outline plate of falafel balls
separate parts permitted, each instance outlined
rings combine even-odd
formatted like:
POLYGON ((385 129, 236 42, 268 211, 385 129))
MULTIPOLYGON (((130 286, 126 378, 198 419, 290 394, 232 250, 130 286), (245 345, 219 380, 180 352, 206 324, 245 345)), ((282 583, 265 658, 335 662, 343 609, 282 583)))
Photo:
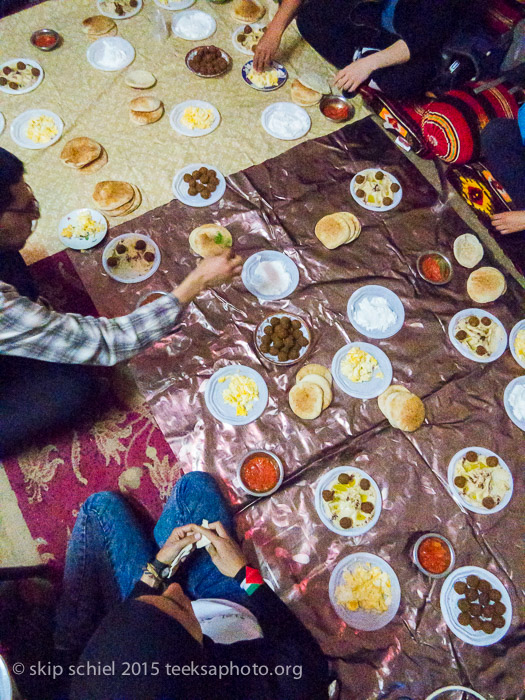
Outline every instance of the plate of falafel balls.
POLYGON ((401 201, 403 194, 402 186, 398 179, 390 173, 381 169, 375 168, 368 168, 357 173, 352 179, 350 185, 350 194, 357 203, 364 208, 372 211, 385 212, 395 208, 401 201))
POLYGON ((259 354, 272 363, 279 365, 291 365, 303 359, 308 352, 311 342, 311 332, 305 320, 291 313, 277 313, 264 319, 257 327, 255 331, 255 345, 259 354))
POLYGON ((462 641, 475 646, 489 646, 499 641, 507 632, 510 626, 512 617, 512 606, 508 592, 496 576, 483 568, 472 566, 465 566, 454 570, 445 580, 440 595, 440 603, 442 614, 449 629, 462 641))
POLYGON ((216 169, 212 168, 212 166, 200 163, 194 163, 186 166, 179 171, 175 176, 172 183, 172 190, 175 197, 185 204, 196 207, 204 207, 212 204, 220 200, 225 193, 226 185, 224 176, 216 169))

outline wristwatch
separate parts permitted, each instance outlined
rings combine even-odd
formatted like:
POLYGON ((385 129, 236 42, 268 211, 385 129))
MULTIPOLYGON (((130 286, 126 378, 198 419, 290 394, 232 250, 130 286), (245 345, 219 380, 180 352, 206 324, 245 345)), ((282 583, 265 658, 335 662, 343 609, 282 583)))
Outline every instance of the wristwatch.
POLYGON ((168 578, 171 565, 159 561, 156 557, 152 563, 151 561, 151 566, 156 572, 161 579, 164 579, 168 578))

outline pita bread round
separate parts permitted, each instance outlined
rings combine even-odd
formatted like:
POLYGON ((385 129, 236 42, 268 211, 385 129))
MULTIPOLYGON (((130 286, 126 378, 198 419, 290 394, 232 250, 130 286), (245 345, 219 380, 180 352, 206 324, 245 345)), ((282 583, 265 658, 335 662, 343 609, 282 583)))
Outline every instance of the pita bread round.
POLYGON ((332 401, 332 392, 330 384, 327 379, 317 374, 307 374, 304 378, 300 380, 299 384, 307 383, 316 384, 322 389, 323 393, 323 410, 329 407, 332 401))
POLYGON ((102 181, 96 184, 92 197, 96 204, 105 211, 111 211, 119 208, 130 202, 134 195, 133 187, 128 183, 120 181, 102 181))
POLYGON ((350 236, 347 242, 348 243, 352 242, 358 238, 360 234, 361 230, 361 224, 358 218, 353 214, 349 212, 339 212, 338 214, 345 219, 350 229, 350 236))
POLYGON ((131 184, 134 193, 131 201, 119 208, 109 211, 105 211, 105 214, 109 217, 114 217, 125 216, 131 213, 137 209, 140 205, 142 201, 142 197, 140 192, 138 188, 131 184))
POLYGON ((77 137, 68 141, 62 150, 60 157, 63 163, 69 167, 76 168, 81 168, 99 158, 102 151, 102 146, 95 141, 87 137, 77 137))
POLYGON ((266 9, 260 3, 255 0, 234 0, 232 11, 233 18, 244 23, 251 23, 256 22, 264 16, 266 9))
POLYGON ((225 249, 231 248, 233 240, 231 234, 228 229, 222 226, 213 224, 207 224, 198 227, 192 231, 189 237, 189 241, 190 247, 194 253, 204 258, 212 257, 223 253, 225 249), (219 234, 221 238, 221 243, 215 242, 219 234))
POLYGON ((314 72, 309 71, 301 74, 298 77, 299 82, 305 87, 322 95, 331 93, 330 85, 327 79, 320 75, 314 72))
POLYGON ((161 106, 156 110, 149 112, 145 112, 130 110, 130 121, 135 124, 140 125, 145 125, 154 123, 160 120, 164 113, 164 107, 161 103, 161 106))
POLYGON ((350 229, 348 224, 345 219, 334 214, 330 214, 320 219, 315 226, 315 235, 327 249, 334 249, 347 242, 350 235, 350 229))
POLYGON ((125 83, 129 86, 136 89, 147 89, 153 87, 157 81, 154 75, 148 71, 142 70, 133 70, 126 74, 125 79, 125 83))
POLYGON ((134 112, 143 112, 147 113, 156 111, 163 105, 160 99, 156 97, 147 95, 143 95, 135 98, 131 100, 129 105, 131 110, 134 112))
POLYGON ((289 403, 292 410, 298 417, 307 420, 312 420, 318 417, 321 413, 323 405, 323 390, 316 384, 302 382, 292 387, 289 394, 289 403))
POLYGON ((482 304, 491 302, 496 300, 505 292, 507 287, 504 275, 498 269, 491 267, 481 267, 471 273, 467 281, 467 291, 470 297, 477 303, 482 304))
POLYGON ((469 268, 473 268, 482 260, 484 252, 483 246, 475 235, 471 233, 466 233, 457 237, 454 242, 454 255, 458 263, 464 267, 469 268))
POLYGON ((116 28, 116 24, 111 18, 101 15, 94 15, 96 16, 89 17, 83 20, 82 25, 82 31, 91 36, 99 36, 107 33, 116 28))
POLYGON ((322 94, 307 87, 295 78, 291 85, 291 99, 296 104, 303 107, 308 107, 316 105, 320 101, 322 94))
POLYGON ((389 418, 387 410, 387 399, 393 394, 397 392, 401 392, 410 393, 408 389, 403 386, 399 385, 390 385, 378 398, 378 404, 380 409, 385 416, 385 417, 389 418))
POLYGON ((389 419, 392 426, 406 432, 412 432, 419 428, 425 419, 425 408, 423 403, 419 397, 409 392, 407 393, 399 391, 393 393, 390 399, 388 409, 390 414, 389 419))
POLYGON ((324 377, 331 385, 332 381, 332 376, 330 371, 325 367, 318 364, 312 363, 304 366, 299 370, 296 376, 296 383, 299 383, 306 375, 311 374, 316 374, 324 377))
POLYGON ((101 153, 98 158, 87 165, 79 169, 79 172, 86 173, 95 173, 99 171, 103 167, 107 164, 108 160, 108 156, 106 150, 102 147, 101 153))

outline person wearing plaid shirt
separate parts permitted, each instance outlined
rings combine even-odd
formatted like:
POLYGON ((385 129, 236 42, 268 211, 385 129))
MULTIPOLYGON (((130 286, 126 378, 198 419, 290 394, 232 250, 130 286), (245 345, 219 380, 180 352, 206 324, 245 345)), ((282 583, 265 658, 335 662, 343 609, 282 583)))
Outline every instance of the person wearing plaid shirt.
POLYGON ((169 294, 161 297, 125 316, 110 319, 55 312, 37 302, 38 292, 20 253, 40 216, 38 204, 25 178, 22 161, 0 148, 0 458, 30 444, 36 437, 67 426, 93 404, 100 389, 96 373, 85 365, 111 366, 128 359, 174 330, 184 307, 206 288, 228 281, 241 272, 241 259, 228 253, 204 260, 169 294))

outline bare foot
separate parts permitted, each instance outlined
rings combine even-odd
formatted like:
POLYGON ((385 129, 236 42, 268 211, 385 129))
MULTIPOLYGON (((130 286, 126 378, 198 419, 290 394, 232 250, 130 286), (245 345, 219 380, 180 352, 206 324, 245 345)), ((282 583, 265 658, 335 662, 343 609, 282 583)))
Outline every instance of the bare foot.
POLYGON ((492 225, 502 234, 509 234, 525 230, 525 211, 510 211, 496 214, 492 217, 492 225))

